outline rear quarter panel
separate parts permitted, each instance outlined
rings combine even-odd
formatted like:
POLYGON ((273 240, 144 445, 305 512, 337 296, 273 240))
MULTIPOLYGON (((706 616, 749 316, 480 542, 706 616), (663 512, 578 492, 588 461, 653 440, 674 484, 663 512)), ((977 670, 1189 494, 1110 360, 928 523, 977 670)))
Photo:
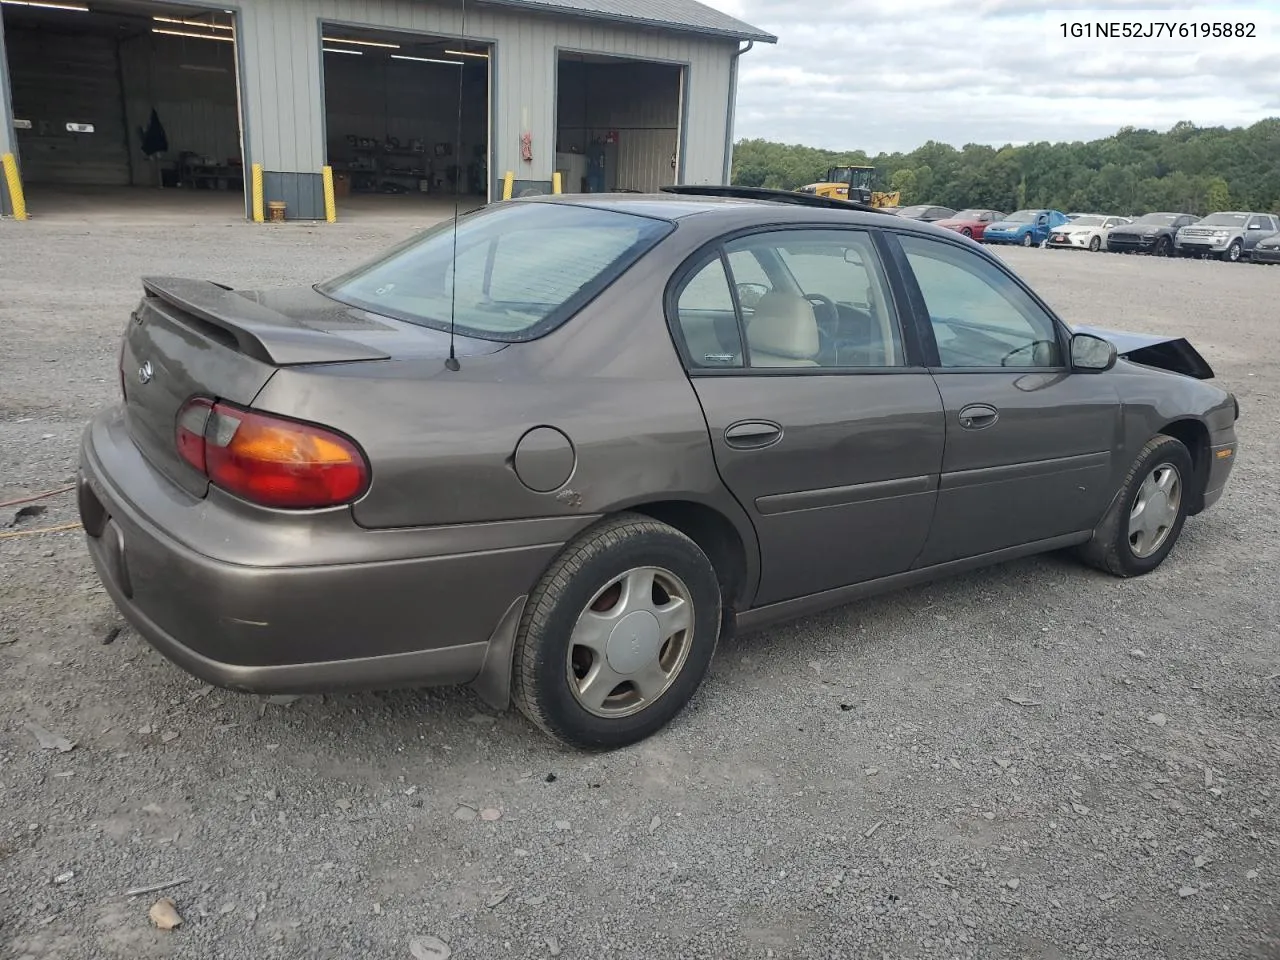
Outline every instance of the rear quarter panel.
POLYGON ((749 573, 755 572, 755 538, 749 519, 720 482, 700 404, 678 356, 663 314, 662 291, 673 268, 701 242, 696 231, 680 228, 569 322, 539 340, 510 345, 490 355, 462 358, 458 371, 448 371, 440 360, 368 362, 282 369, 256 399, 254 407, 325 424, 347 433, 366 451, 373 469, 370 490, 352 507, 356 522, 369 529, 480 523, 547 517, 579 517, 584 527, 598 516, 644 502, 680 500, 708 505, 730 519, 747 547, 749 573), (524 434, 542 425, 556 428, 572 441, 573 471, 564 483, 544 493, 529 488, 516 473, 512 457, 524 434))

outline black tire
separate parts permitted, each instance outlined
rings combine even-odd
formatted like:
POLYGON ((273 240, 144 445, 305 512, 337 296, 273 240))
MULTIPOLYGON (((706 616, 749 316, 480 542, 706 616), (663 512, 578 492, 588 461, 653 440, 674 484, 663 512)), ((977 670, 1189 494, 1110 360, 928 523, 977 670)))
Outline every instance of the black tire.
POLYGON ((1161 237, 1157 239, 1154 251, 1154 255, 1158 257, 1171 257, 1173 254, 1171 238, 1166 237, 1161 237))
POLYGON ((1235 240, 1230 244, 1228 248, 1222 255, 1222 259, 1229 262, 1239 262, 1242 256, 1242 244, 1240 240, 1235 240))
POLYGON ((1025 234, 1024 233, 1021 243, 1022 246, 1026 247, 1030 247, 1034 245, 1034 240, 1029 232, 1025 234))
POLYGON ((962 235, 971 239, 973 235, 971 228, 967 227, 963 227, 961 231, 962 235))
POLYGON ((651 736, 676 716, 697 690, 708 669, 718 641, 722 618, 722 600, 718 577, 712 563, 694 541, 673 527, 639 514, 621 514, 596 524, 568 545, 553 562, 529 597, 515 641, 512 689, 514 703, 525 716, 547 734, 565 744, 585 749, 608 750, 627 746, 651 736), (647 566, 662 568, 679 578, 690 594, 693 628, 686 657, 668 687, 639 711, 626 716, 602 717, 586 710, 570 687, 567 669, 575 623, 600 591, 632 568, 647 566))
POLYGON ((1078 555, 1085 563, 1116 576, 1125 578, 1143 575, 1157 568, 1173 549, 1184 525, 1195 476, 1191 455, 1183 443, 1168 435, 1158 434, 1146 443, 1128 472, 1118 495, 1095 531, 1092 539, 1078 549, 1078 555), (1137 500, 1141 485, 1154 470, 1170 465, 1177 471, 1180 485, 1179 501, 1175 517, 1158 549, 1145 558, 1136 554, 1130 541, 1128 520, 1137 500))
POLYGON ((1101 247, 1101 238, 1096 235, 1091 238, 1088 247, 1091 252, 1098 252, 1101 247))

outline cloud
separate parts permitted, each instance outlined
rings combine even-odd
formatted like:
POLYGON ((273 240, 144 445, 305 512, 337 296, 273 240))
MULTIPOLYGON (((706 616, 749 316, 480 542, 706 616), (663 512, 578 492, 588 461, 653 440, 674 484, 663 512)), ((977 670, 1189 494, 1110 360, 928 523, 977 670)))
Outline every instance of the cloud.
POLYGON ((1270 0, 1083 0, 896 0, 709 0, 714 7, 779 36, 777 45, 758 44, 741 59, 735 135, 871 153, 911 149, 931 139, 954 144, 1078 140, 1105 136, 1126 125, 1164 129, 1183 119, 1202 125, 1246 125, 1276 113, 1280 74, 1280 8, 1270 0), (1226 41, 1091 40, 1056 37, 1061 21, 1123 21, 1145 16, 1156 7, 1165 22, 1199 22, 1247 16, 1259 22, 1258 38, 1226 41))

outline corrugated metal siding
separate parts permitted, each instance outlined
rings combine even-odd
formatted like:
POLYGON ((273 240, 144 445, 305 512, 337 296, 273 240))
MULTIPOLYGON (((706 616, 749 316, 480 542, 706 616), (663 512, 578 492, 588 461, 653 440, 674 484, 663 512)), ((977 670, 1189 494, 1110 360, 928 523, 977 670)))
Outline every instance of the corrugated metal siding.
POLYGON ((123 104, 120 91, 116 40, 87 34, 73 35, 23 29, 9 29, 6 42, 12 87, 12 105, 15 116, 32 122, 32 129, 15 131, 22 158, 22 171, 25 182, 119 185, 129 184, 129 165, 123 104), (64 126, 69 122, 94 124, 94 134, 68 133, 64 126))
MULTIPOLYGON (((497 97, 493 121, 494 178, 511 169, 519 179, 550 179, 554 164, 557 48, 689 64, 689 104, 683 178, 691 183, 721 181, 729 80, 729 59, 737 43, 491 8, 467 8, 466 37, 497 43, 493 66, 497 97), (520 161, 520 135, 527 130, 533 137, 533 162, 520 161)), ((246 75, 245 105, 254 160, 277 172, 317 172, 325 162, 323 99, 315 94, 321 77, 319 20, 454 37, 463 36, 459 6, 408 0, 243 0, 241 41, 246 75)))
MULTIPOLYGON (((493 7, 467 9, 466 37, 497 44, 492 62, 494 95, 491 175, 496 181, 509 169, 520 179, 549 180, 555 163, 557 49, 564 49, 687 64, 687 111, 683 119, 683 181, 715 184, 722 181, 731 56, 737 46, 736 41, 493 7), (527 131, 533 136, 533 162, 520 160, 520 136, 527 131)), ((319 25, 320 19, 425 34, 459 37, 463 35, 459 6, 427 0, 240 0, 239 48, 243 86, 241 92, 250 154, 244 162, 259 162, 270 172, 317 174, 327 159, 319 25)), ((13 142, 11 121, 0 112, 0 146, 13 142)), ((206 151, 214 156, 230 152, 220 136, 206 151)), ((119 149, 125 151, 124 130, 120 129, 119 149)), ((130 138, 139 123, 130 118, 130 138)))
POLYGON ((166 159, 176 160, 182 151, 189 151, 224 162, 240 159, 240 137, 233 44, 228 43, 150 34, 126 39, 119 47, 135 185, 153 185, 154 175, 142 152, 139 130, 147 125, 153 106, 165 129, 170 148, 166 159))

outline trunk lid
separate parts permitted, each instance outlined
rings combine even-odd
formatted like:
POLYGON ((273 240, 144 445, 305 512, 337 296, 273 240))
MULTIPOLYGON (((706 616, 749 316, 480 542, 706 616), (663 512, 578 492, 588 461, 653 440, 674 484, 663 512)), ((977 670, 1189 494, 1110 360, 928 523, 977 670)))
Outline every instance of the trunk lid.
MULTIPOLYGON (((449 356, 449 334, 382 317, 337 303, 308 287, 275 291, 240 291, 205 280, 163 277, 143 279, 144 297, 132 315, 123 339, 120 361, 127 424, 136 446, 157 469, 194 496, 204 496, 209 480, 179 455, 175 438, 178 414, 186 402, 197 395, 249 406, 280 367, 449 356)), ((458 337, 454 348, 459 357, 501 350, 505 344, 458 337)))
POLYGON ((144 278, 144 297, 133 313, 122 343, 121 371, 127 422, 133 441, 152 464, 189 493, 203 497, 208 487, 207 478, 180 457, 175 442, 176 419, 182 406, 197 394, 249 405, 281 364, 385 359, 386 353, 309 326, 236 294, 228 288, 207 281, 169 278, 144 278))

